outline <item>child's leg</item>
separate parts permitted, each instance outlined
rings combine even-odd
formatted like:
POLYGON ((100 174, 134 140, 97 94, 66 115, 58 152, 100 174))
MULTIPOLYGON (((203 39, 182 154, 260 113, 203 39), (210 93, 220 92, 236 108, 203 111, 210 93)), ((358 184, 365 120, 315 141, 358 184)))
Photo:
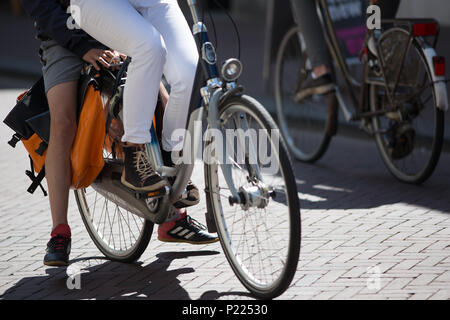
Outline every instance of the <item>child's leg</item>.
POLYGON ((42 54, 41 58, 43 63, 43 73, 47 98, 49 103, 51 123, 50 126, 50 139, 46 157, 46 175, 49 192, 49 196, 53 227, 54 228, 61 224, 67 225, 67 219, 68 197, 71 180, 70 154, 76 131, 77 88, 83 61, 70 51, 62 47, 52 39, 48 41, 43 41, 41 45, 42 54))
POLYGON ((67 220, 68 200, 69 190, 71 182, 71 169, 70 158, 71 150, 76 131, 76 120, 77 80, 56 85, 49 90, 47 94, 51 116, 50 139, 46 157, 46 175, 49 192, 50 205, 53 225, 54 228, 60 224, 68 224, 67 220))
POLYGON ((44 265, 55 266, 67 265, 70 253, 71 233, 68 223, 67 214, 69 190, 71 182, 71 169, 70 158, 72 145, 76 134, 77 87, 83 62, 76 55, 59 45, 54 40, 42 42, 41 47, 42 51, 43 73, 47 97, 49 104, 51 121, 50 126, 50 139, 46 157, 46 175, 48 188, 53 228, 44 259, 44 265))

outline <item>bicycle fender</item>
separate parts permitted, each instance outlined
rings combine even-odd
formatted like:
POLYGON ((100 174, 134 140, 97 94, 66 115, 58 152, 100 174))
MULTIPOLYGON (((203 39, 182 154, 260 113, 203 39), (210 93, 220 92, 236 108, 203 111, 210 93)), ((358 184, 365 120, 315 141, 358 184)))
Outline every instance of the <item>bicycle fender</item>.
POLYGON ((433 57, 437 56, 435 49, 427 45, 422 41, 420 41, 421 46, 423 49, 423 53, 426 60, 432 78, 434 94, 435 94, 436 104, 437 108, 443 111, 448 111, 449 106, 446 87, 446 81, 445 76, 435 76, 434 70, 433 57))
MULTIPOLYGON (((220 131, 221 129, 220 125, 219 112, 219 108, 228 98, 234 96, 230 94, 229 95, 223 94, 222 89, 218 88, 212 93, 209 105, 208 116, 208 123, 210 128, 214 130, 220 131), (222 98, 226 98, 223 101, 222 98)), ((239 198, 238 191, 235 187, 232 180, 231 175, 230 167, 226 165, 223 160, 220 162, 220 166, 226 181, 231 193, 235 198, 239 198)))
POLYGON ((244 87, 239 85, 239 86, 233 88, 227 91, 220 96, 219 101, 219 106, 224 104, 229 98, 237 96, 241 96, 244 92, 244 87))

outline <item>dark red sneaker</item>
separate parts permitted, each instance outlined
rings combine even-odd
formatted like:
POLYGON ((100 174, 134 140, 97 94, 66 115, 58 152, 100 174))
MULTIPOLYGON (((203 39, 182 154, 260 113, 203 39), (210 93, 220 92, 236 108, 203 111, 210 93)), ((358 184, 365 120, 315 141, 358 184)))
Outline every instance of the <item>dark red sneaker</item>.
POLYGON ((201 244, 206 244, 213 243, 219 241, 218 237, 211 234, 206 231, 206 227, 188 215, 184 211, 181 215, 180 219, 173 221, 164 223, 159 225, 158 232, 158 240, 165 242, 181 242, 200 245, 201 244))
POLYGON ((51 266, 67 266, 69 261, 69 257, 71 249, 71 234, 69 226, 65 224, 60 224, 52 231, 50 240, 47 244, 46 254, 44 258, 44 265, 51 266))

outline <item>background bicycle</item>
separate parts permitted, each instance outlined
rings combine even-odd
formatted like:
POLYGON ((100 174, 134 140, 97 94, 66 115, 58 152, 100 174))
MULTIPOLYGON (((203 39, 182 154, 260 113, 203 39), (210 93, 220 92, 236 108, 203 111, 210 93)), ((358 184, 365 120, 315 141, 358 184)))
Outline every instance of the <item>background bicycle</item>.
POLYGON ((439 25, 436 20, 413 19, 391 20, 382 21, 382 30, 369 31, 365 40, 358 34, 349 40, 345 38, 346 32, 336 32, 328 7, 328 1, 320 0, 316 2, 320 13, 322 26, 336 71, 335 78, 345 85, 337 87, 335 92, 325 96, 314 96, 298 105, 294 100, 295 93, 308 76, 311 69, 302 34, 294 26, 283 38, 277 57, 275 71, 275 89, 278 119, 290 150, 299 161, 314 162, 321 158, 327 149, 331 139, 337 132, 339 106, 347 121, 359 121, 361 128, 374 137, 383 160, 391 173, 401 181, 411 183, 422 183, 431 175, 438 161, 442 148, 444 129, 444 112, 448 107, 446 87, 444 59, 436 54, 435 49, 439 33, 439 25), (346 57, 341 49, 343 44, 347 52, 354 50, 359 35, 361 48, 362 66, 356 73, 349 68, 346 57))

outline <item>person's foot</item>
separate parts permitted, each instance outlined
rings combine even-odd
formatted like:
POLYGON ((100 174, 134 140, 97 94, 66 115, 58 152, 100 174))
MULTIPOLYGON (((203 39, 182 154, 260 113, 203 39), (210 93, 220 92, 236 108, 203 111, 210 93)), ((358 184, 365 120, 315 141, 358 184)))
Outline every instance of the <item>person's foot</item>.
POLYGON ((134 146, 123 146, 124 156, 124 168, 121 179, 122 184, 135 191, 142 192, 154 191, 165 187, 167 183, 157 172, 153 170, 150 159, 142 147, 134 146))
POLYGON ((161 224, 158 229, 158 240, 165 242, 181 242, 193 244, 206 244, 213 243, 219 241, 218 237, 211 234, 206 231, 206 227, 197 221, 186 214, 186 211, 184 211, 179 219, 161 224))
POLYGON ((295 97, 295 101, 298 103, 302 102, 306 98, 313 95, 321 95, 326 94, 333 91, 335 87, 330 74, 328 73, 314 79, 313 77, 308 77, 297 90, 295 97))
MULTIPOLYGON (((198 187, 190 181, 189 181, 186 187, 186 191, 179 200, 174 203, 174 207, 178 209, 184 208, 196 205, 200 202, 200 195, 198 187)), ((172 152, 168 151, 162 150, 162 156, 164 165, 171 167, 176 167, 172 160, 172 152)), ((173 184, 175 180, 175 176, 168 179, 169 183, 173 184)))
POLYGON ((186 187, 186 191, 187 192, 183 193, 182 198, 174 203, 174 207, 178 209, 184 208, 196 205, 200 202, 200 198, 199 191, 198 187, 190 181, 189 181, 187 186, 186 187))
POLYGON ((60 224, 53 230, 51 234, 51 238, 47 245, 46 253, 44 257, 44 265, 51 266, 67 266, 69 261, 69 257, 71 249, 71 235, 69 226, 65 224, 60 224))

